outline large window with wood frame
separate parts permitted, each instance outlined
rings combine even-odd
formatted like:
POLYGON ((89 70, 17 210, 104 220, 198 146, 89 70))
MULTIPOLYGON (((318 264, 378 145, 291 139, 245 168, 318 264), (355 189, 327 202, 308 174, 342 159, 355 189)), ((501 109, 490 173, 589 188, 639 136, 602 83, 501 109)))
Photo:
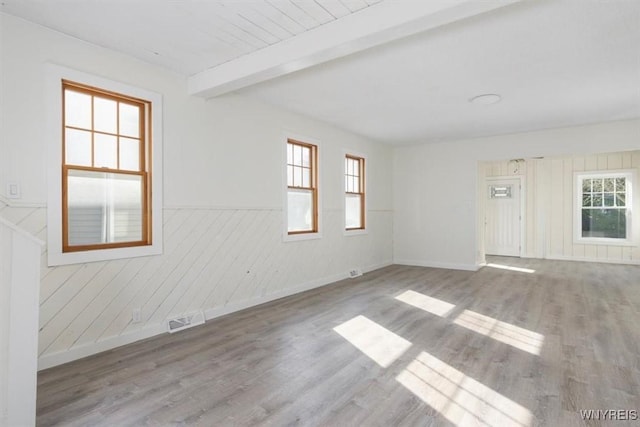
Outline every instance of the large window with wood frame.
POLYGON ((345 181, 345 226, 346 230, 361 230, 365 229, 365 160, 364 158, 346 154, 345 159, 345 171, 344 175, 345 181))
POLYGON ((151 147, 149 122, 151 102, 63 80, 62 179, 62 242, 63 252, 69 252, 151 245, 151 172, 150 157, 151 147))
POLYGON ((289 235, 312 233, 318 232, 318 199, 317 176, 317 146, 309 143, 288 139, 287 144, 287 231, 289 235))

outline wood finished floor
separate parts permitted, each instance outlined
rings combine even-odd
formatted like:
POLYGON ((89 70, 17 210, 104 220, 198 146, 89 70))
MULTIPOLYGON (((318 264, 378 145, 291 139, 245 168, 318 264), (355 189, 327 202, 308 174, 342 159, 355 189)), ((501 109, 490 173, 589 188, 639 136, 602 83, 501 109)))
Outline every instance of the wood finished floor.
POLYGON ((492 257, 493 263, 536 271, 531 273, 486 267, 477 272, 395 266, 220 318, 177 334, 160 336, 41 372, 38 379, 37 423, 42 426, 233 425, 328 425, 419 425, 533 425, 556 426, 591 425, 640 425, 640 421, 581 421, 580 409, 615 409, 640 411, 640 267, 492 257), (390 365, 382 368, 373 358, 385 356, 390 365))

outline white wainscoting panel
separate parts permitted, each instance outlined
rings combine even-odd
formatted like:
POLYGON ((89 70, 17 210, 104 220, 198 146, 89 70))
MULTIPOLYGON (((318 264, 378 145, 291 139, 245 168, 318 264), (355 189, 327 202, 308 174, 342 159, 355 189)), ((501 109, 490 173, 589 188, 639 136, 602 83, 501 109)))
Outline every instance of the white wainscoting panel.
MULTIPOLYGON (((349 270, 356 268, 366 271, 392 264, 392 211, 368 211, 368 234, 344 237, 342 210, 323 210, 323 238, 294 242, 282 242, 282 210, 272 209, 170 208, 164 210, 164 255, 46 268, 46 253, 43 254, 41 273, 40 337, 39 341, 40 369, 45 368, 163 332, 167 318, 200 309, 210 318, 332 282, 346 277, 349 270), (133 309, 141 309, 141 323, 132 323, 133 309)), ((16 208, 0 204, 0 214, 43 240, 46 235, 46 213, 44 208, 16 208)))

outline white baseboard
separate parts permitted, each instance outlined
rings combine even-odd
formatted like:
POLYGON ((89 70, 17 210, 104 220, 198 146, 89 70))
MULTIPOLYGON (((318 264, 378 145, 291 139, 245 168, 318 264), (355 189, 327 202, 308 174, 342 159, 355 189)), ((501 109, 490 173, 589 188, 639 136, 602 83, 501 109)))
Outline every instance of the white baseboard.
POLYGON ((277 291, 273 293, 256 298, 236 302, 220 307, 212 308, 205 310, 205 317, 206 321, 242 310, 272 301, 299 293, 329 284, 344 279, 348 277, 347 273, 342 274, 338 274, 321 279, 308 282, 302 285, 277 291))
MULTIPOLYGON (((38 370, 42 370, 80 359, 154 336, 167 333, 166 322, 164 321, 158 324, 150 325, 142 329, 129 332, 122 335, 107 338, 103 340, 74 347, 68 350, 42 355, 38 361, 38 370)), ((210 320, 215 318, 278 299, 330 284, 347 278, 349 272, 345 272, 315 280, 290 288, 281 290, 261 297, 232 303, 222 307, 217 307, 204 310, 206 320, 210 320)), ((389 261, 377 265, 373 265, 363 268, 363 272, 368 272, 389 266, 393 263, 389 261)))
POLYGON ((618 260, 604 259, 584 257, 577 257, 558 255, 548 255, 545 259, 549 260, 572 261, 580 262, 599 263, 613 264, 634 265, 640 265, 640 260, 618 260))
POLYGON ((394 264, 393 262, 389 260, 379 264, 370 265, 370 266, 363 267, 363 273, 367 273, 390 266, 394 264))
POLYGON ((86 357, 118 347, 148 338, 166 332, 166 325, 164 323, 151 325, 142 329, 133 331, 122 335, 112 337, 99 341, 85 344, 66 350, 40 356, 38 360, 38 370, 41 370, 56 366, 86 357))
MULTIPOLYGON (((349 272, 343 273, 308 282, 295 287, 281 290, 261 297, 248 300, 240 301, 221 307, 212 308, 205 311, 205 319, 210 320, 228 314, 286 297, 330 284, 345 279, 349 277, 349 272)), ((378 265, 374 265, 363 268, 363 272, 365 273, 392 265, 390 261, 378 265)))
POLYGON ((401 265, 426 267, 458 270, 473 271, 477 271, 481 266, 473 264, 465 264, 451 263, 432 261, 422 261, 414 260, 398 259, 394 260, 394 264, 401 265))

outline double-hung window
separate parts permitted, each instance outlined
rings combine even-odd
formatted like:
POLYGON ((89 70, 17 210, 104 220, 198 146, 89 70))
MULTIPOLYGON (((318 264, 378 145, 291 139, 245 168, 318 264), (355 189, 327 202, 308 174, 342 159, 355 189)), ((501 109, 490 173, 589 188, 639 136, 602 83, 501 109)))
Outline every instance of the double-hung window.
POLYGON ((317 146, 315 145, 291 139, 287 140, 287 234, 292 235, 318 232, 318 209, 317 146))
POLYGON ((147 160, 151 147, 148 137, 148 120, 151 106, 150 102, 86 86, 68 81, 63 81, 63 121, 62 208, 63 252, 147 245, 151 244, 150 211, 150 199, 151 175, 147 160))
POLYGON ((345 226, 346 230, 365 230, 365 159, 363 158, 347 154, 345 157, 345 171, 344 175, 345 183, 345 226))
POLYGON ((580 173, 576 175, 576 210, 575 225, 576 239, 577 243, 594 244, 626 244, 632 240, 631 231, 631 221, 633 174, 629 172, 618 172, 612 171, 608 172, 580 173))

